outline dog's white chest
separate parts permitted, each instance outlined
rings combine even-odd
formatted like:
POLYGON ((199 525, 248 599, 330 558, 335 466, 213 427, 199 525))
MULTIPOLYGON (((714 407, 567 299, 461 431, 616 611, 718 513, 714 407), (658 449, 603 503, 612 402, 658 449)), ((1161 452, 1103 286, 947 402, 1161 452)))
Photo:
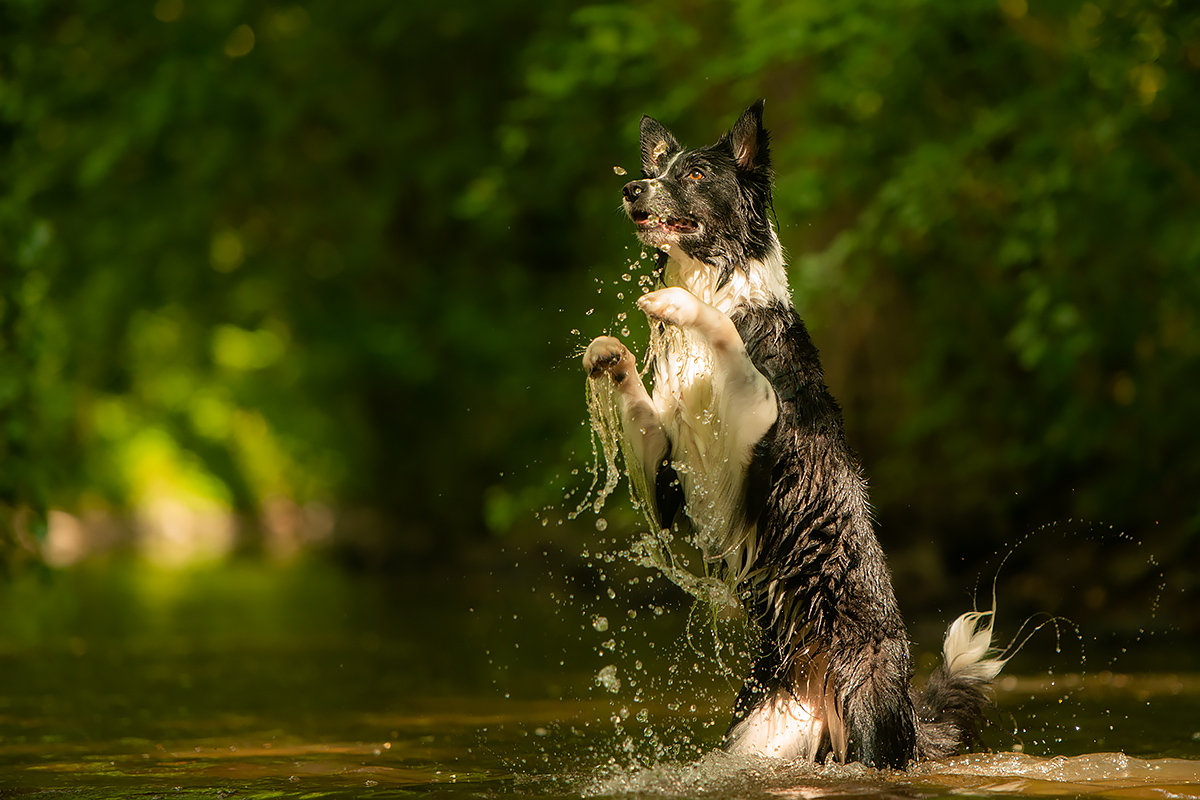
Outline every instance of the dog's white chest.
POLYGON ((695 527, 698 545, 707 559, 721 558, 742 536, 736 514, 743 485, 747 454, 738 452, 723 402, 724 390, 722 373, 714 368, 714 356, 708 345, 689 331, 671 327, 661 333, 662 350, 655 363, 653 399, 663 428, 671 444, 671 462, 679 476, 685 495, 685 511, 695 527))
POLYGON ((715 403, 718 390, 713 355, 708 345, 686 330, 670 327, 661 333, 663 351, 655 362, 654 391, 654 402, 671 439, 676 446, 686 444, 689 452, 706 452, 714 440, 713 426, 717 423, 715 403))

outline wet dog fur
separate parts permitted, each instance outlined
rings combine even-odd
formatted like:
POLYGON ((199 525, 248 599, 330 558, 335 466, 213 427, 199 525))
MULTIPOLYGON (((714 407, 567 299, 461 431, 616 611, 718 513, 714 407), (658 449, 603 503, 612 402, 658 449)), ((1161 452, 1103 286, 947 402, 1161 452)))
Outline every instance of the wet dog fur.
POLYGON ((611 380, 620 407, 622 427, 659 524, 687 529, 708 560, 717 563, 748 600, 748 610, 764 631, 760 656, 737 699, 724 745, 729 752, 811 760, 858 761, 873 767, 903 768, 914 761, 947 757, 971 744, 988 699, 987 690, 1004 661, 990 656, 991 612, 966 613, 952 624, 944 642, 944 661, 919 691, 911 686, 913 663, 884 555, 873 531, 864 476, 843 435, 841 410, 824 383, 818 352, 792 302, 780 244, 770 219, 773 172, 760 99, 712 146, 685 150, 665 127, 647 116, 641 122, 642 178, 623 187, 623 204, 643 243, 658 250, 661 286, 637 302, 659 331, 675 334, 653 356, 653 389, 647 392, 632 354, 619 340, 604 335, 591 342, 582 361, 592 380, 611 380))

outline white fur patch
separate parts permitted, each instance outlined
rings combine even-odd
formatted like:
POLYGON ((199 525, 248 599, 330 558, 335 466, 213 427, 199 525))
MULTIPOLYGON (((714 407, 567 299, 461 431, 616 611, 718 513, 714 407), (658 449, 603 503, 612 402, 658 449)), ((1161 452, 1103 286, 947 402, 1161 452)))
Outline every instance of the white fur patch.
MULTIPOLYGON (((672 444, 671 458, 683 485, 688 516, 695 525, 697 543, 707 560, 727 559, 734 580, 741 580, 752 559, 744 550, 754 544, 755 528, 738 521, 736 511, 743 497, 745 476, 754 446, 776 420, 778 404, 768 381, 756 372, 747 358, 734 372, 752 371, 762 391, 750 396, 745 389, 747 376, 718 368, 709 342, 691 330, 669 327, 652 342, 651 351, 656 354, 653 398, 661 423, 672 444), (740 387, 737 392, 729 390, 729 384, 740 387)), ((761 305, 775 300, 790 306, 791 300, 781 251, 777 246, 766 262, 751 262, 735 270, 730 280, 720 287, 716 268, 688 256, 677 245, 671 244, 664 278, 667 285, 685 288, 703 302, 727 316, 739 307, 761 305)))
POLYGON ((725 375, 714 367, 714 354, 705 341, 691 330, 668 325, 652 344, 652 349, 661 348, 655 367, 653 399, 660 421, 671 443, 671 459, 684 489, 685 509, 695 528, 696 542, 707 560, 718 558, 744 538, 746 533, 738 523, 734 510, 738 507, 753 443, 738 435, 739 413, 726 402, 731 397, 725 389, 725 375))
POLYGON ((700 299, 728 315, 740 306, 762 305, 774 300, 790 306, 791 298, 782 251, 777 245, 763 262, 752 261, 733 271, 729 281, 718 287, 718 273, 713 267, 688 255, 676 244, 670 244, 667 251, 670 259, 667 265, 665 281, 668 285, 685 287, 700 299))
POLYGON ((848 734, 838 708, 836 693, 832 691, 828 671, 828 659, 823 655, 799 657, 791 668, 786 685, 767 697, 730 731, 728 751, 735 754, 764 756, 815 761, 826 737, 835 757, 844 762, 848 747, 848 734))
POLYGON ((795 759, 814 760, 821 740, 824 724, 813 707, 794 697, 781 693, 759 705, 731 731, 731 742, 727 751, 736 755, 757 755, 785 759, 795 759))

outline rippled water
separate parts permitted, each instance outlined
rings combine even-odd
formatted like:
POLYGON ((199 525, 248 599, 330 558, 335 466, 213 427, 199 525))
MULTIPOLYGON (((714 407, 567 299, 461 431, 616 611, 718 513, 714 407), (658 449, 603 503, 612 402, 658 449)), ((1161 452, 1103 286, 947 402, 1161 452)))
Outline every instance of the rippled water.
POLYGON ((651 794, 672 797, 791 797, 806 798, 839 796, 926 797, 950 794, 1009 794, 1045 796, 1192 797, 1200 793, 1200 762, 1178 759, 1138 760, 1115 752, 1048 758, 1011 753, 968 755, 933 764, 924 764, 904 773, 883 774, 857 765, 815 767, 775 761, 742 762, 718 752, 686 765, 667 764, 595 780, 582 789, 585 796, 624 794, 651 794))
POLYGON ((195 735, 181 739, 125 737, 110 740, 14 743, 8 719, 0 764, 0 791, 8 795, 94 797, 166 794, 176 797, 386 797, 414 793, 454 796, 498 795, 563 796, 656 795, 666 797, 821 797, 825 796, 926 797, 954 794, 995 794, 1126 797, 1200 797, 1200 761, 1175 758, 1138 759, 1118 752, 1049 757, 1012 753, 977 754, 917 767, 907 773, 881 773, 856 765, 817 767, 777 761, 735 759, 716 751, 692 760, 628 767, 608 763, 603 732, 586 728, 605 717, 606 709, 596 704, 514 702, 503 704, 432 704, 422 712, 359 712, 334 720, 340 730, 313 736, 297 735, 286 719, 220 715, 199 725, 195 735))
POLYGON ((566 797, 622 795, 725 798, 854 796, 872 798, 1004 795, 1136 797, 1200 797, 1200 675, 1100 673, 1008 676, 998 689, 998 713, 985 738, 997 752, 966 756, 897 774, 849 766, 816 767, 761 760, 736 760, 715 751, 735 687, 719 677, 655 678, 705 668, 686 608, 617 616, 627 603, 618 597, 608 609, 563 596, 575 582, 564 580, 538 590, 525 574, 436 579, 399 588, 321 567, 278 569, 239 567, 205 573, 171 574, 130 569, 52 576, 2 586, 0 596, 0 797, 286 797, 509 796, 566 797))

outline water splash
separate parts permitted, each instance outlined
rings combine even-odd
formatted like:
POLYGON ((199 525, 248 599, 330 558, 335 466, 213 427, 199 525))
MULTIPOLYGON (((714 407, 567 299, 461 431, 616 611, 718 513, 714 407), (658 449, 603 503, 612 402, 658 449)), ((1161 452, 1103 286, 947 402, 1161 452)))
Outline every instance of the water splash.
MULTIPOLYGON (((643 471, 635 467, 632 444, 624 434, 619 407, 620 398, 609 380, 587 380, 586 398, 591 435, 591 485, 570 516, 592 513, 626 530, 630 520, 618 509, 607 509, 623 477, 628 487, 634 535, 611 539, 612 551, 592 543, 586 552, 595 576, 610 585, 588 610, 591 628, 609 638, 595 646, 602 661, 593 686, 616 703, 607 768, 640 768, 687 756, 698 758, 718 744, 736 693, 758 650, 759 631, 749 623, 733 585, 704 554, 691 528, 663 529, 656 524, 653 499, 643 471), (641 617, 633 595, 617 594, 616 574, 623 575, 631 589, 664 578, 693 602, 684 605, 686 618, 680 631, 677 618, 656 593, 641 617), (668 638, 657 638, 650 631, 664 631, 664 623, 673 631, 668 638), (652 669, 642 663, 647 656, 655 663, 652 669), (631 575, 639 568, 650 571, 631 575)), ((675 329, 651 331, 649 363, 675 329)))
MULTIPOLYGON (((608 380, 586 380, 586 398, 591 434, 591 484, 569 518, 593 512, 599 531, 628 530, 628 518, 613 508, 601 517, 625 476, 637 530, 627 547, 625 534, 611 540, 615 550, 602 557, 611 566, 613 557, 661 575, 696 600, 687 612, 686 636, 669 672, 659 679, 631 666, 635 648, 655 647, 655 641, 627 642, 633 630, 644 628, 633 606, 595 615, 591 627, 608 638, 596 648, 604 661, 592 689, 618 706, 612 721, 615 751, 609 766, 621 762, 627 771, 611 776, 651 780, 646 765, 663 765, 662 770, 690 770, 697 765, 674 768, 663 760, 675 751, 667 740, 673 729, 663 727, 642 703, 666 700, 669 711, 702 715, 709 713, 727 720, 729 698, 702 693, 700 710, 673 699, 685 694, 693 674, 724 678, 735 693, 754 648, 735 589, 737 570, 719 573, 708 558, 727 555, 739 544, 736 537, 724 539, 710 535, 722 527, 719 518, 700 526, 673 531, 659 528, 654 519, 652 496, 641 469, 630 469, 632 452, 622 429, 617 394, 608 380), (604 629, 595 626, 596 616, 605 620, 604 629)), ((1053 631, 1056 657, 1072 639, 1079 644, 1080 663, 1086 662, 1084 632, 1068 618, 1053 611, 1040 617, 1030 617, 1013 637, 1002 656, 1008 658, 1038 631, 1049 626, 1053 631)), ((1049 715, 1042 721, 1023 714, 1010 728, 1015 748, 1031 746, 1060 747, 1064 736, 1053 733, 1053 726, 1064 724, 1062 715, 1049 715)), ((636 275, 640 291, 651 289, 653 277, 635 272, 658 254, 642 251, 627 271, 610 282, 620 300, 636 275)), ((670 327, 651 326, 643 370, 680 330, 670 327)), ((690 753, 700 756, 704 749, 697 742, 715 743, 711 734, 682 727, 676 731, 690 753)), ((689 516, 704 518, 703 501, 715 495, 701 485, 689 494, 689 516)), ((1049 686, 1060 694, 1059 705, 1079 690, 1068 678, 1055 676, 1050 668, 1049 686)), ((601 583, 609 582, 602 596, 619 605, 627 599, 608 578, 604 568, 597 568, 601 583)), ((717 410, 703 403, 693 410, 693 424, 711 425, 717 410)), ((998 592, 1005 607, 1012 608, 1010 586, 1000 592, 998 569, 991 588, 994 602, 998 592)), ((628 338, 627 312, 620 310, 612 327, 628 338)), ((1152 604, 1156 610, 1162 590, 1162 572, 1151 555, 1151 571, 1158 570, 1159 593, 1152 604)), ((1003 559, 1003 566, 1023 542, 1019 542, 1003 559)), ((700 477, 683 472, 683 479, 698 482, 700 477)), ((721 724, 703 720, 705 730, 721 724)), ((612 792, 638 791, 611 786, 612 792)), ((598 293, 608 287, 608 282, 599 282, 598 293)), ((1040 672, 1046 669, 1045 663, 1033 667, 1040 672)), ((1116 537, 1134 541, 1122 533, 1116 537)))
POLYGON ((644 767, 609 769, 587 779, 577 790, 583 796, 654 796, 668 798, 729 798, 756 799, 844 797, 891 798, 950 794, 1028 796, 1166 797, 1200 798, 1200 762, 1170 758, 1148 760, 1129 757, 1120 753, 1098 753, 1079 756, 1044 758, 1015 753, 975 754, 920 765, 907 772, 870 769, 858 764, 840 765, 733 756, 717 750, 692 763, 665 763, 644 767))
POLYGON ((956 793, 996 793, 1029 795, 1200 798, 1200 762, 1171 758, 1149 760, 1130 757, 1122 753, 1094 753, 1070 757, 1060 756, 1045 758, 1016 753, 962 755, 944 762, 918 766, 911 772, 917 783, 947 787, 956 793))
POLYGON ((859 765, 817 765, 802 761, 791 761, 753 756, 736 756, 720 751, 714 751, 691 763, 662 763, 644 767, 609 769, 587 781, 578 791, 585 797, 625 795, 683 798, 703 797, 728 798, 778 797, 782 794, 808 798, 835 794, 844 795, 854 794, 867 795, 878 793, 879 773, 859 765))
MULTIPOLYGON (((1027 695, 1028 700, 1015 706, 1009 730, 1013 750, 1039 749, 1049 754, 1061 748, 1073 729, 1079 731, 1082 705, 1093 700, 1111 682, 1129 679, 1116 672, 1118 661, 1133 653, 1134 645, 1170 629, 1152 630, 1144 622, 1146 614, 1154 621, 1168 588, 1161 565, 1138 538, 1104 523, 1068 519, 1049 523, 1025 534, 1002 553, 990 587, 993 609, 997 595, 1012 614, 1028 615, 1001 654, 1006 661, 1026 647, 1017 668, 1040 676, 1032 681, 1011 675, 1001 676, 997 685, 1004 691, 1027 695), (1053 633, 1052 641, 1029 646, 1039 632, 1048 627, 1053 633), (1020 567, 1002 578, 1001 572, 1014 560, 1020 567), (1038 554, 1053 551, 1052 560, 1038 554), (1058 537, 1053 546, 1045 540, 1058 537), (1065 659, 1067 672, 1060 671, 1065 659)), ((1108 723, 1094 731, 1098 741, 1119 726, 1108 723)), ((1120 716, 1108 706, 1102 711, 1106 723, 1120 716)))
POLYGON ((615 693, 619 692, 622 684, 621 680, 618 676, 618 668, 614 665, 609 665, 602 668, 596 676, 597 683, 610 692, 615 693))
MULTIPOLYGON (((661 528, 654 517, 654 497, 643 470, 637 467, 632 444, 623 431, 618 395, 610 380, 588 380, 586 399, 592 433, 592 488, 575 512, 577 516, 588 504, 598 515, 622 478, 627 478, 632 507, 640 512, 645 528, 627 551, 628 558, 642 566, 657 570, 690 595, 712 607, 717 614, 729 614, 742 607, 735 588, 742 575, 738 550, 747 537, 734 520, 726 518, 727 509, 737 507, 727 496, 739 487, 727 485, 728 469, 692 469, 685 465, 705 461, 699 456, 681 459, 674 466, 686 488, 686 513, 690 523, 683 542, 669 529, 661 528), (715 564, 722 559, 732 564, 732 569, 722 569, 715 564), (688 550, 699 551, 689 558, 688 550)), ((671 359, 672 369, 658 379, 678 384, 694 384, 697 374, 711 373, 711 353, 688 333, 674 326, 652 326, 648 350, 639 379, 644 381, 650 365, 668 353, 679 354, 671 359)), ((719 425, 718 391, 692 393, 693 404, 676 409, 690 427, 706 432, 696 437, 717 454, 708 460, 723 464, 722 455, 729 447, 719 425)), ((687 442, 677 442, 676 447, 687 447, 687 442)))

